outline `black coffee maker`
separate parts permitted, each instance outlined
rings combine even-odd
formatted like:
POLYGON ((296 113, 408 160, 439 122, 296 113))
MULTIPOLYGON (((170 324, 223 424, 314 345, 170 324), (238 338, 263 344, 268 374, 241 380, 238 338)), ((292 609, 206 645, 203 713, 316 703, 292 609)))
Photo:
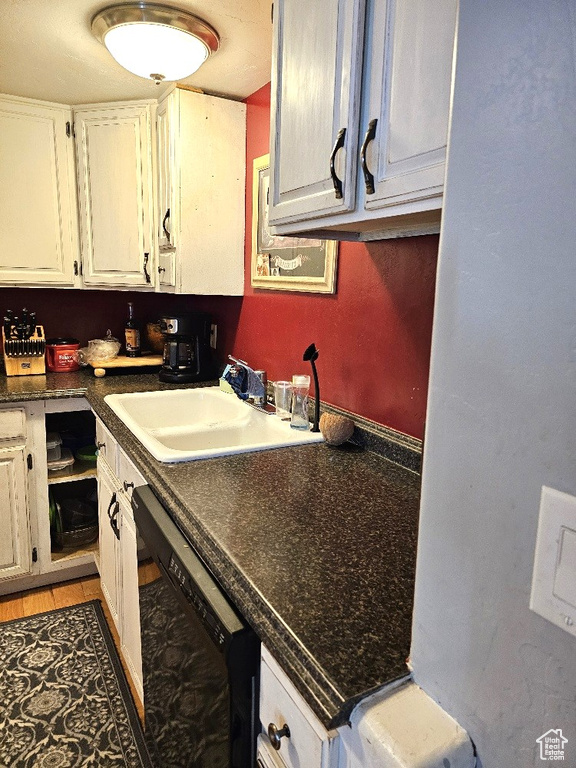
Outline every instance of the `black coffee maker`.
POLYGON ((163 365, 159 374, 160 380, 166 382, 183 383, 207 381, 217 378, 217 368, 212 359, 210 340, 211 318, 202 312, 176 316, 164 316, 159 319, 160 329, 164 336, 163 365))

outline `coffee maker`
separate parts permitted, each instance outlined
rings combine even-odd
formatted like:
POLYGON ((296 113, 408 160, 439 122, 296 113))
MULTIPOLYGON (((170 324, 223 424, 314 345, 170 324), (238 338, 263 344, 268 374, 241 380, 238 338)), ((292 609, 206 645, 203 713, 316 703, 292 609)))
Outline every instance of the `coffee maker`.
POLYGON ((203 312, 176 316, 164 316, 159 319, 160 329, 164 336, 163 365, 159 374, 160 380, 166 382, 183 383, 207 381, 217 378, 217 369, 212 357, 210 341, 211 317, 203 312))

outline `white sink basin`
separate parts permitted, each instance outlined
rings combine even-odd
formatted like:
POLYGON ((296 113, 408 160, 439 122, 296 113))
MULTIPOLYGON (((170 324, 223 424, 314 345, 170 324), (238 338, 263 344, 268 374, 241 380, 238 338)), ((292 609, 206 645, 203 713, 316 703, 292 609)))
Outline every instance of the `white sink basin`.
POLYGON ((156 459, 162 462, 180 462, 322 441, 322 434, 309 431, 292 429, 288 421, 282 421, 274 415, 258 411, 233 395, 222 392, 218 387, 201 388, 107 395, 104 399, 107 404, 156 459))

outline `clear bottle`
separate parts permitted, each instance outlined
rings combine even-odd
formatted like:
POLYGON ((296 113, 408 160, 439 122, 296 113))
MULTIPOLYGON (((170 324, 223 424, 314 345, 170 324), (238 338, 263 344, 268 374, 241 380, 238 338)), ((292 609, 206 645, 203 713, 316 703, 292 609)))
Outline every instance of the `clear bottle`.
POLYGON ((308 399, 310 384, 310 375, 294 375, 292 379, 292 410, 290 426, 295 429, 304 430, 309 430, 310 426, 308 412, 308 399))
POLYGON ((134 317, 134 307, 133 302, 128 302, 128 318, 125 325, 126 357, 137 357, 141 355, 141 350, 140 329, 138 324, 134 317))

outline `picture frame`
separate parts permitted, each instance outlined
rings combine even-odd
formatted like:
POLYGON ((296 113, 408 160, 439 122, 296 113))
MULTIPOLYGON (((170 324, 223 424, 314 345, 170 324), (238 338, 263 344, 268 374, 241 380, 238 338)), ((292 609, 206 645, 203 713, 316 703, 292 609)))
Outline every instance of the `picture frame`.
POLYGON ((336 290, 336 278, 338 245, 337 241, 276 236, 271 234, 268 227, 269 182, 270 156, 266 154, 253 160, 253 188, 251 281, 252 287, 274 290, 309 292, 334 294, 336 290))

